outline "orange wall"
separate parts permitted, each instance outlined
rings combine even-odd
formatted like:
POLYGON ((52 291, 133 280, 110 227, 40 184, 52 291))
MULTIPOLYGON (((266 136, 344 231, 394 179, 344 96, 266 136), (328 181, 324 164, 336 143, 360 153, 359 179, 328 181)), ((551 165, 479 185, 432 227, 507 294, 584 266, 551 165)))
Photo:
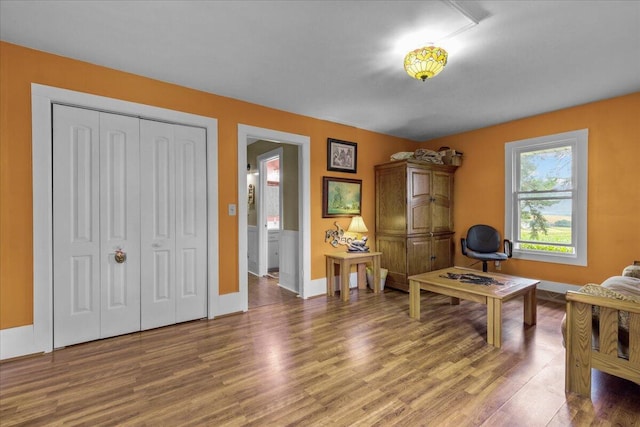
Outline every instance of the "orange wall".
MULTIPOLYGON (((237 203, 237 127, 239 123, 311 136, 311 220, 312 280, 325 276, 323 253, 332 249, 324 240, 324 230, 333 227, 333 221, 321 216, 322 175, 341 176, 363 180, 363 216, 367 224, 374 224, 373 165, 387 160, 393 152, 414 150, 416 143, 342 125, 284 112, 78 61, 0 42, 0 325, 1 329, 31 324, 33 316, 32 198, 30 86, 32 82, 200 115, 218 118, 218 170, 219 188, 219 238, 225 249, 220 251, 219 265, 228 267, 220 268, 220 294, 238 292, 237 254, 238 226, 237 217, 226 215, 227 203, 237 203), (326 142, 328 137, 358 142, 358 174, 327 173, 326 168, 326 142)), ((345 220, 340 223, 346 228, 349 223, 345 220)))
MULTIPOLYGON (((226 205, 237 202, 237 123, 311 136, 311 279, 325 277, 323 253, 333 249, 324 241, 324 231, 334 228, 333 219, 323 219, 321 214, 322 176, 339 176, 363 180, 363 218, 371 230, 374 226, 374 165, 386 161, 393 152, 414 150, 418 146, 412 142, 351 127, 284 112, 9 44, 0 41, 0 329, 31 324, 33 315, 32 196, 30 83, 37 83, 211 117, 218 118, 218 177, 220 183, 236 183, 219 186, 219 217, 220 265, 236 267, 220 269, 220 294, 238 292, 237 217, 227 216, 226 205), (326 172, 326 141, 328 137, 358 142, 358 174, 326 172)), ((431 148, 447 145, 465 152, 463 164, 456 173, 454 218, 459 237, 473 223, 486 222, 504 229, 504 143, 511 141, 589 127, 589 267, 575 267, 511 260, 504 264, 503 271, 565 283, 599 282, 640 256, 640 179, 636 170, 640 149, 637 138, 640 133, 640 92, 630 95, 563 110, 427 142, 420 145, 431 148)), ((456 263, 463 266, 467 261, 456 247, 456 263)), ((346 229, 348 218, 338 221, 346 229)))
MULTIPOLYGON (((640 257, 640 92, 624 96, 565 109, 468 132, 425 142, 422 146, 433 149, 448 146, 464 153, 462 165, 455 173, 454 221, 458 239, 472 224, 483 223, 493 225, 503 232, 504 226, 504 145, 508 142, 586 128, 589 128, 588 163, 588 267, 580 267, 511 259, 503 264, 502 272, 546 280, 579 285, 589 282, 599 283, 607 277, 620 274, 624 267, 640 257)), ((456 265, 469 265, 471 260, 463 256, 458 245, 456 246, 456 265)))

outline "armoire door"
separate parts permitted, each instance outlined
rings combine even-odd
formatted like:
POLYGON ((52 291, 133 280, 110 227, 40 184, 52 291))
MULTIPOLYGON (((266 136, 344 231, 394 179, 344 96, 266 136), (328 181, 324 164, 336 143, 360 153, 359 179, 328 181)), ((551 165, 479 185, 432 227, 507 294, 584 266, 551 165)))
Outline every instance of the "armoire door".
POLYGON ((54 290, 54 348, 140 330, 139 211, 139 138, 138 119, 67 106, 53 105, 53 160, 54 290), (116 250, 122 250, 127 256, 126 262, 118 263, 115 256, 116 250))
POLYGON ((141 194, 141 225, 142 313, 141 324, 143 330, 185 321, 206 317, 206 157, 206 137, 204 129, 150 121, 141 120, 141 185, 144 190, 141 194))
POLYGON ((453 197, 452 193, 453 189, 453 181, 454 177, 453 173, 447 172, 434 171, 432 179, 433 183, 432 190, 432 231, 436 233, 453 231, 453 214, 452 203, 453 197))
POLYGON ((432 171, 421 168, 407 167, 407 200, 406 204, 407 214, 407 221, 406 234, 419 234, 430 233, 432 230, 431 205, 432 199, 431 189, 432 183, 432 171))

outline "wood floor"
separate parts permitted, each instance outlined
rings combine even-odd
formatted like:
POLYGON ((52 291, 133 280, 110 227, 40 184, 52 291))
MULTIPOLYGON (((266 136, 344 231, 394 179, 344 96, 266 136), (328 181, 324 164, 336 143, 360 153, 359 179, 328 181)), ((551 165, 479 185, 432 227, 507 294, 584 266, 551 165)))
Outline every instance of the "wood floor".
POLYGON ((0 363, 0 426, 27 425, 268 426, 492 426, 640 426, 640 385, 595 372, 592 399, 564 393, 564 354, 559 327, 565 306, 556 302, 538 301, 538 326, 523 326, 522 300, 517 299, 504 304, 503 346, 500 350, 486 344, 485 306, 464 301, 458 306, 450 306, 446 297, 423 292, 421 320, 409 319, 409 294, 388 290, 382 295, 353 289, 347 304, 338 297, 294 298, 210 321, 204 320, 73 346, 47 354, 0 363))
POLYGON ((278 285, 278 280, 270 276, 261 277, 250 274, 248 276, 248 307, 251 309, 268 305, 288 302, 289 301, 298 299, 297 294, 283 288, 278 285))

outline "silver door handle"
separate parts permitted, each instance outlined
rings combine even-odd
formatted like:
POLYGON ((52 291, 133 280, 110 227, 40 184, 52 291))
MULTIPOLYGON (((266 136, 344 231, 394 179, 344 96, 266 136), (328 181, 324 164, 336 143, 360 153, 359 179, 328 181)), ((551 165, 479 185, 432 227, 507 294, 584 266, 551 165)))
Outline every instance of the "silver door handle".
POLYGON ((151 247, 156 248, 160 248, 162 245, 159 243, 155 243, 151 245, 153 246, 151 247))

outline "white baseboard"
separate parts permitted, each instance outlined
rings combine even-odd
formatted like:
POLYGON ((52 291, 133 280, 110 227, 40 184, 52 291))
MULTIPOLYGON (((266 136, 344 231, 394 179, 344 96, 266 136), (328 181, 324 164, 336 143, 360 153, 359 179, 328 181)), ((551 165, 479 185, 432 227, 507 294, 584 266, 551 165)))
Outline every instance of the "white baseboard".
POLYGON ((247 310, 243 310, 242 298, 239 292, 229 294, 219 295, 216 300, 216 305, 215 309, 214 316, 220 316, 235 313, 246 311, 247 310))
POLYGON ((542 280, 538 285, 537 290, 552 292, 561 294, 565 294, 569 291, 574 291, 578 290, 581 286, 562 283, 556 282, 546 281, 542 280))
POLYGON ((297 294, 298 294, 298 291, 295 289, 293 289, 279 282, 278 285, 281 288, 294 293, 297 294))
MULTIPOLYGON (((34 325, 26 325, 26 326, 4 329, 0 330, 0 360, 8 359, 22 356, 45 352, 46 350, 42 348, 43 342, 38 343, 35 334, 34 325)), ((214 317, 234 313, 243 312, 240 300, 240 293, 232 293, 230 294, 220 295, 216 300, 216 305, 214 313, 214 317)))
POLYGON ((0 330, 0 360, 44 352, 36 344, 33 324, 24 326, 0 330))
POLYGON ((326 295, 326 279, 325 277, 317 279, 311 281, 308 288, 308 294, 304 298, 314 297, 322 295, 326 295))
MULTIPOLYGON (((327 286, 327 278, 319 278, 321 279, 312 280, 309 289, 310 291, 308 297, 312 297, 326 294, 327 286)), ((350 280, 350 289, 357 288, 357 272, 351 272, 349 282, 350 280)), ((338 275, 334 279, 334 283, 338 284, 340 279, 338 275)))

